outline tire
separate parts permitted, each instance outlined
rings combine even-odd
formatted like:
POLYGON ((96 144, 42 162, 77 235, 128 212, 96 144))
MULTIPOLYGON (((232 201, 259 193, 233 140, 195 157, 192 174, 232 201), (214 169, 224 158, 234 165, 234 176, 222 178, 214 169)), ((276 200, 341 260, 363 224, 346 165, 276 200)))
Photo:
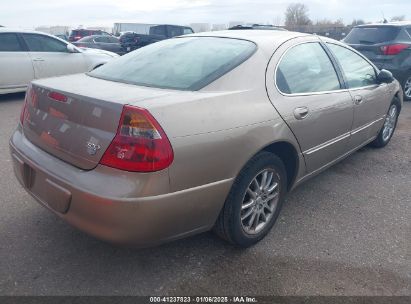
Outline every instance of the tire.
POLYGON ((409 77, 404 81, 402 88, 403 86, 404 94, 404 100, 411 101, 411 76, 407 76, 409 77))
POLYGON ((390 107, 387 113, 387 115, 384 124, 381 129, 377 137, 370 145, 376 148, 382 148, 386 146, 390 141, 395 131, 397 125, 399 113, 400 113, 400 103, 399 101, 396 97, 390 106, 390 107), (396 111, 395 112, 394 116, 392 111, 396 111))
POLYGON ((283 201, 287 188, 287 176, 284 164, 278 156, 268 152, 260 152, 249 161, 241 171, 234 182, 224 205, 215 224, 214 232, 222 238, 231 243, 240 247, 248 247, 253 245, 265 237, 276 221, 283 205, 283 201), (255 179, 261 185, 263 182, 265 172, 267 173, 265 181, 266 188, 265 192, 256 188, 255 179), (254 190, 254 199, 251 195, 252 192, 247 191, 250 186, 250 191, 254 190), (264 217, 262 211, 265 215, 266 220, 264 223, 264 217), (251 212, 251 214, 247 218, 246 215, 251 212), (247 202, 250 207, 246 208, 247 202), (254 217, 253 222, 249 225, 252 219, 254 217), (274 191, 269 192, 272 187, 274 191), (259 225, 257 221, 262 221, 259 225))

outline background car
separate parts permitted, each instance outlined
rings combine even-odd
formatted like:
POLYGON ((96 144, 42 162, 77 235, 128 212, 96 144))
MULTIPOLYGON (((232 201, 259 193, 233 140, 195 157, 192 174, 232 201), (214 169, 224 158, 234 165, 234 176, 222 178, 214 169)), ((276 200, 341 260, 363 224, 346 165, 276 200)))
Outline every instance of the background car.
POLYGON ((107 51, 90 49, 82 50, 67 42, 54 36, 38 32, 30 31, 13 30, 6 28, 0 28, 0 94, 24 91, 31 80, 55 76, 87 72, 92 70, 106 63, 118 55, 107 51))
POLYGON ((121 55, 125 53, 125 52, 120 43, 119 39, 113 36, 101 35, 91 35, 93 36, 88 36, 81 39, 72 43, 78 47, 88 48, 101 49, 116 53, 121 55))
POLYGON ((111 36, 111 34, 101 30, 82 29, 76 29, 71 31, 69 36, 68 38, 69 40, 67 41, 73 42, 78 40, 84 37, 92 35, 104 35, 111 36))
POLYGON ((236 245, 246 247, 258 242, 270 231, 279 215, 286 192, 368 144, 378 147, 386 146, 393 135, 402 104, 401 88, 390 72, 378 69, 363 56, 346 45, 334 40, 306 34, 281 31, 226 31, 184 36, 155 43, 121 57, 89 73, 34 81, 26 95, 20 122, 10 141, 10 148, 17 179, 34 198, 72 225, 90 234, 111 242, 148 246, 213 229, 223 238, 236 245))
POLYGON ((283 31, 287 31, 286 29, 279 27, 278 27, 271 25, 251 24, 253 25, 239 25, 229 28, 229 30, 274 30, 283 31))
POLYGON ((129 52, 147 45, 160 41, 178 36, 195 33, 191 27, 175 25, 156 25, 150 27, 148 35, 136 33, 137 32, 127 32, 120 36, 120 42, 123 48, 127 52, 129 52))
POLYGON ((386 69, 392 72, 394 77, 398 79, 402 86, 404 91, 404 98, 411 101, 411 22, 395 22, 397 23, 371 24, 358 26, 353 28, 343 41, 366 56, 380 69, 386 69))
POLYGON ((64 34, 56 34, 55 36, 66 41, 68 41, 68 36, 64 34))

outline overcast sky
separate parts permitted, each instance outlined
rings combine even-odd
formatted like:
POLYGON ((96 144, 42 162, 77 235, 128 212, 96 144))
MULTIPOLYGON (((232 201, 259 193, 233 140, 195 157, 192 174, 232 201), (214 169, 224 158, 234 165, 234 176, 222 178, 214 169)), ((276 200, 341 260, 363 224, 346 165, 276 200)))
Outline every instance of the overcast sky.
POLYGON ((53 0, 0 0, 0 25, 30 29, 42 25, 66 25, 76 27, 80 25, 89 26, 112 26, 114 22, 161 23, 186 24, 199 22, 218 23, 227 23, 231 21, 240 21, 278 24, 284 22, 284 12, 287 6, 293 2, 305 3, 309 8, 310 18, 315 21, 323 18, 334 19, 343 18, 344 22, 351 23, 354 18, 359 18, 368 21, 381 21, 383 12, 387 19, 397 15, 410 15, 406 17, 411 19, 411 0, 308 0, 304 1, 270 0, 53 0))

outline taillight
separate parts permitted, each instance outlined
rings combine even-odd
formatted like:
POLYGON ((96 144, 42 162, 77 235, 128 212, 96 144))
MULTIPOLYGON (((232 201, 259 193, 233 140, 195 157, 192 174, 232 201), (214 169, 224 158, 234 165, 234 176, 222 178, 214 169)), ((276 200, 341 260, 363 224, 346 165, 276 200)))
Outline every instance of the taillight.
POLYGON ((174 157, 171 145, 164 131, 152 115, 147 110, 132 106, 125 105, 122 112, 117 133, 113 140, 100 161, 100 164, 118 169, 135 172, 152 172, 161 170, 167 168, 172 162, 174 157))
POLYGON ((20 121, 23 126, 24 121, 28 115, 27 108, 28 105, 31 104, 34 106, 38 105, 37 104, 37 96, 34 89, 33 89, 31 84, 29 84, 27 88, 25 98, 21 112, 20 117, 20 121))
POLYGON ((23 125, 26 113, 27 101, 27 97, 29 93, 29 91, 26 92, 26 93, 24 102, 22 108, 20 115, 20 123, 23 125))
POLYGON ((74 40, 78 40, 82 38, 81 36, 76 36, 75 35, 74 40))
POLYGON ((380 48, 384 55, 397 55, 403 51, 404 50, 410 47, 410 45, 404 44, 395 44, 391 45, 383 46, 380 48))
POLYGON ((53 91, 48 93, 48 97, 53 100, 61 102, 67 102, 67 96, 66 96, 63 94, 56 92, 53 91))

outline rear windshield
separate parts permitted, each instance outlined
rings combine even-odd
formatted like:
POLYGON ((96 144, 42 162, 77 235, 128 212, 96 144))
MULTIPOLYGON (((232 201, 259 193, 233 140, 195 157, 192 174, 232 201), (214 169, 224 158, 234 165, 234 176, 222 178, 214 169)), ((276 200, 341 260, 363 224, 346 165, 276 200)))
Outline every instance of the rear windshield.
POLYGON ((108 80, 144 86, 182 90, 198 90, 220 77, 243 62, 251 56, 256 49, 256 45, 250 41, 234 39, 210 37, 189 37, 187 38, 178 38, 162 41, 139 49, 110 62, 87 74, 91 76, 108 80))
POLYGON ((363 27, 353 28, 344 40, 345 43, 352 44, 364 44, 371 45, 385 42, 394 40, 397 36, 401 28, 396 27, 382 26, 380 27, 363 27))

